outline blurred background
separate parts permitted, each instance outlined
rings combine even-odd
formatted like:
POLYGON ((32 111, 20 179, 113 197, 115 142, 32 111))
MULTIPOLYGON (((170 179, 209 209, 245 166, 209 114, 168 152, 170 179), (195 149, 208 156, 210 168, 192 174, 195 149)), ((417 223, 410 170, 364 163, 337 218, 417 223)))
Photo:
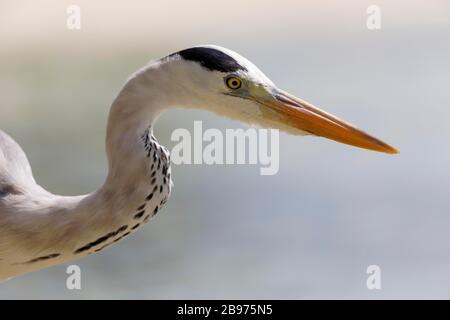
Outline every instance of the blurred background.
MULTIPOLYGON (((280 136, 280 172, 274 176, 259 176, 259 166, 243 165, 214 166, 200 165, 172 166, 175 189, 165 209, 143 229, 110 249, 76 262, 82 269, 82 290, 66 290, 66 264, 22 276, 0 284, 0 298, 74 299, 87 298, 113 299, 282 298, 369 298, 450 298, 450 107, 450 4, 444 0, 421 1, 417 0, 275 1, 121 1, 1 0, 0 5, 0 128, 15 138, 28 154, 37 181, 52 192, 65 195, 86 194, 99 187, 106 176, 104 145, 105 126, 110 103, 129 75, 150 60, 190 46, 211 43, 235 50, 255 63, 280 87, 355 124, 400 149, 402 154, 393 156, 366 151, 311 137, 280 136), (366 268, 374 264, 381 267, 382 290, 368 290, 366 268), (381 7, 381 30, 368 30, 366 8, 373 3, 381 7), (68 30, 66 9, 71 3, 81 7, 81 30, 68 30)), ((176 110, 163 115, 157 124, 156 137, 171 150, 170 133, 177 128, 193 129, 193 120, 204 120, 204 128, 238 128, 244 126, 203 111, 176 110)))

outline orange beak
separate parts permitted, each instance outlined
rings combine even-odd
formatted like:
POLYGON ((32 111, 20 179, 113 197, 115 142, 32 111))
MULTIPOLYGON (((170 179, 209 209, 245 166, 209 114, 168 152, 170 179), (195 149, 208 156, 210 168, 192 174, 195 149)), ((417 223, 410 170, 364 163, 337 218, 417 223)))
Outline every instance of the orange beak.
POLYGON ((285 92, 277 90, 274 94, 275 99, 267 101, 260 102, 277 113, 281 121, 291 126, 314 135, 324 137, 342 143, 366 149, 392 154, 397 154, 399 151, 386 143, 368 134, 346 122, 300 99, 285 92))

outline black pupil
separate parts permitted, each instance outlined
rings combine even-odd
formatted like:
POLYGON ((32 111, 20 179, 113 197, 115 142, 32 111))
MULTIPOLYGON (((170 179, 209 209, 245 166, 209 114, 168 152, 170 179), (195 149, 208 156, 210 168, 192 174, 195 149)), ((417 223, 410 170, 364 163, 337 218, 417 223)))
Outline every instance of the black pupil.
POLYGON ((232 80, 232 86, 236 87, 237 85, 238 87, 238 81, 236 80, 232 80))

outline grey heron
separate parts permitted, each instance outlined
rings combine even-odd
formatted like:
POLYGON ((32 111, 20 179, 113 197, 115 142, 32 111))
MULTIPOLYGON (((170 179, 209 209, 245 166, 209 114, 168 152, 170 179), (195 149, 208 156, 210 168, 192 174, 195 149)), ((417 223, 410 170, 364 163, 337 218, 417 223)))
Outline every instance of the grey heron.
POLYGON ((35 182, 27 157, 19 145, 5 133, 0 130, 0 279, 10 278, 21 274, 77 259, 99 251, 123 239, 135 231, 161 210, 171 193, 172 186, 169 151, 153 137, 153 124, 163 111, 173 107, 198 108, 214 112, 219 115, 247 123, 280 130, 297 135, 311 134, 362 148, 393 154, 399 151, 336 117, 325 112, 302 100, 279 89, 252 63, 233 51, 217 46, 198 46, 179 51, 148 64, 130 77, 114 100, 110 110, 106 133, 106 148, 108 163, 108 174, 104 183, 97 191, 81 196, 62 196, 51 194, 35 182))

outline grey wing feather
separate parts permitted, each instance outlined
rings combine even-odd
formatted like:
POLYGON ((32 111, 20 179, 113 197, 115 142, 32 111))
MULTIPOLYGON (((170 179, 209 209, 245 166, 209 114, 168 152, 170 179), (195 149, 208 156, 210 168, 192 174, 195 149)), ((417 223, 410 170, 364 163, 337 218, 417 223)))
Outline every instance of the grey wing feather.
POLYGON ((26 155, 20 146, 8 135, 4 132, 0 130, 0 197, 12 193, 23 193, 28 187, 36 184, 32 174, 32 171, 26 155))

